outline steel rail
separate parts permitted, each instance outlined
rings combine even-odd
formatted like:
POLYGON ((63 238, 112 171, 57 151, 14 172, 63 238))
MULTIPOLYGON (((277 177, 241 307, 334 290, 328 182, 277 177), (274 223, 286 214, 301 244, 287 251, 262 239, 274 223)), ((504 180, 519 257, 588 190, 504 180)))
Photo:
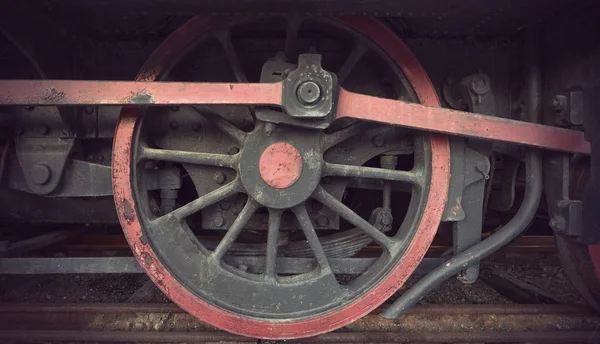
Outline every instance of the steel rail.
MULTIPOLYGON (((207 83, 171 82, 105 81, 54 80, 0 80, 0 105, 44 106, 77 105, 146 105, 233 104, 283 106, 283 83, 207 83)), ((452 135, 466 136, 512 143, 553 150, 589 154, 591 145, 585 140, 582 132, 491 116, 486 116, 465 112, 357 94, 341 89, 337 103, 336 118, 346 117, 395 125, 452 135)))
MULTIPOLYGON (((286 341, 296 343, 422 342, 434 343, 453 342, 482 342, 499 343, 532 342, 555 343, 578 342, 595 342, 600 339, 600 333, 594 330, 600 325, 600 317, 590 308, 577 305, 425 305, 415 307, 400 320, 388 320, 372 314, 349 325, 340 331, 309 338, 286 341)), ((202 323, 173 304, 43 304, 4 303, 0 305, 0 339, 32 342, 49 341, 144 342, 217 342, 221 341, 258 343, 256 339, 220 332, 202 323)))

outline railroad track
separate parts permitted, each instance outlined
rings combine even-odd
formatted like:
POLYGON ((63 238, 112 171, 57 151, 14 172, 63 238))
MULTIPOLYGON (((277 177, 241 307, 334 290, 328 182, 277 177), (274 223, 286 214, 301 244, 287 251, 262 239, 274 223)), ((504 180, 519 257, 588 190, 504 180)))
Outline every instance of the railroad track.
MULTIPOLYGON (((600 341, 600 316, 589 308, 577 305, 420 305, 398 320, 387 320, 373 313, 338 331, 310 338, 286 341, 286 343, 401 343, 405 342, 436 343, 474 343, 478 342, 495 343, 596 343, 600 341)), ((68 304, 7 303, 0 305, 0 341, 55 342, 136 342, 157 343, 180 342, 265 342, 256 339, 238 336, 217 330, 201 322, 173 304, 91 303, 68 304)))

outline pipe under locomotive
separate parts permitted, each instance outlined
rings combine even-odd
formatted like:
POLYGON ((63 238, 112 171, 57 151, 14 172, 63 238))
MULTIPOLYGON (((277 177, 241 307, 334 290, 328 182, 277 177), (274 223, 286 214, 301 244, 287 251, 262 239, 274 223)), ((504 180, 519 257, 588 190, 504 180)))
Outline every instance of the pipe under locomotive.
POLYGON ((600 59, 599 5, 592 1, 561 0, 520 2, 430 1, 419 3, 284 1, 273 4, 264 1, 207 3, 135 1, 114 4, 55 0, 5 4, 0 17, 0 111, 2 148, 0 158, 1 274, 145 272, 167 297, 200 320, 235 334, 268 339, 287 339, 313 336, 343 327, 383 305, 382 317, 398 318, 443 281, 455 277, 467 285, 478 280, 480 261, 528 231, 555 235, 557 253, 574 286, 591 305, 600 311, 600 222, 595 208, 598 203, 598 102, 600 59), (131 249, 115 257, 36 257, 35 250, 83 233, 97 232, 117 234, 123 232, 131 249), (442 237, 450 239, 452 249, 445 258, 427 255, 433 239, 442 237), (415 272, 425 276, 391 302, 391 298, 415 272))

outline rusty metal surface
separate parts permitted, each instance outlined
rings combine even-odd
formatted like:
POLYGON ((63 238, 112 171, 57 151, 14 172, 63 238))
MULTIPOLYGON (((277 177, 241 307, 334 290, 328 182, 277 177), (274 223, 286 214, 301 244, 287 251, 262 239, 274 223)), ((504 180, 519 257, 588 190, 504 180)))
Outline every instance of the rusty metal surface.
POLYGON ((144 105, 221 104, 250 104, 277 105, 281 104, 281 84, 273 83, 248 84, 222 83, 197 83, 177 82, 173 83, 159 82, 101 81, 41 80, 2 80, 0 84, 0 104, 5 105, 78 105, 85 104, 108 105, 125 105, 129 104, 144 105))
MULTIPOLYGON (((336 332, 292 342, 397 342, 416 341, 432 343, 451 342, 525 342, 558 343, 578 341, 595 342, 600 336, 595 330, 600 324, 600 316, 587 307, 572 305, 425 305, 416 307, 399 320, 388 320, 373 314, 365 317, 336 332)), ((238 336, 217 331, 172 304, 8 304, 0 305, 0 338, 4 339, 36 341, 54 340, 115 342, 128 342, 144 341, 155 342, 200 341, 223 341, 256 342, 256 339, 238 336)))

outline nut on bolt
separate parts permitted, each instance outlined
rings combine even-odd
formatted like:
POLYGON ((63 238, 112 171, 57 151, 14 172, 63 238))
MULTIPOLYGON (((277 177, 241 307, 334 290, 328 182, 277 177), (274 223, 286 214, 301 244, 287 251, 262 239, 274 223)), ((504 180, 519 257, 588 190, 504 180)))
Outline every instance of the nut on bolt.
POLYGON ((302 104, 307 105, 312 105, 316 103, 320 100, 321 96, 321 90, 318 84, 313 81, 305 81, 299 85, 296 91, 297 98, 302 104))

